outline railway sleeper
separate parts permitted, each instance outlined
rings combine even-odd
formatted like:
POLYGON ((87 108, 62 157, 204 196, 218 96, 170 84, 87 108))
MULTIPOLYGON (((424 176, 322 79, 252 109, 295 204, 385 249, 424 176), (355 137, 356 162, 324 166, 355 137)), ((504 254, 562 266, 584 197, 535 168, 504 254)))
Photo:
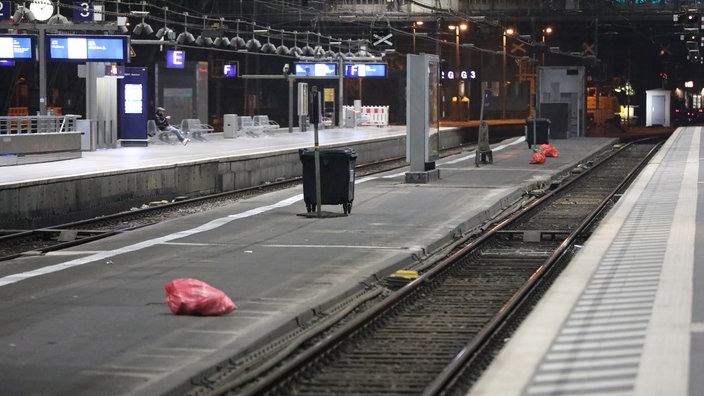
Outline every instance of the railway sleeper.
POLYGON ((67 229, 42 229, 37 231, 37 233, 41 234, 45 240, 53 240, 59 242, 69 242, 92 236, 104 234, 106 232, 102 230, 89 230, 67 229))
POLYGON ((508 239, 519 240, 526 242, 540 242, 545 241, 564 240, 572 232, 568 230, 499 230, 496 234, 508 239))

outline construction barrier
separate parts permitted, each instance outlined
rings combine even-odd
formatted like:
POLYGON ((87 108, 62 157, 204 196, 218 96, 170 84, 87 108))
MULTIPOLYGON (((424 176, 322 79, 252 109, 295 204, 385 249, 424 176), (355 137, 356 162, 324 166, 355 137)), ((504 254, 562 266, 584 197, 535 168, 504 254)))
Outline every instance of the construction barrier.
POLYGON ((389 106, 362 106, 360 110, 362 117, 362 121, 361 125, 366 126, 388 126, 389 112, 389 106))
POLYGON ((344 127, 365 126, 388 126, 389 114, 389 106, 360 106, 358 112, 354 106, 343 106, 343 123, 344 127))

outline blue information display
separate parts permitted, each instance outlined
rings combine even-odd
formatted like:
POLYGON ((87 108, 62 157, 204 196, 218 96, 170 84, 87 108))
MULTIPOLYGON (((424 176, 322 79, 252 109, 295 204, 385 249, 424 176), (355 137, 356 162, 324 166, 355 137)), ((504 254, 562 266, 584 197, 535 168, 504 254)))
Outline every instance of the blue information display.
POLYGON ((128 67, 124 69, 124 78, 118 80, 118 113, 119 117, 118 130, 118 135, 120 139, 129 139, 144 140, 148 139, 147 132, 147 123, 148 119, 153 117, 153 113, 149 111, 148 107, 149 101, 149 77, 148 69, 144 67, 128 67))
POLYGON ((34 36, 28 35, 4 35, 0 37, 0 59, 8 60, 13 59, 17 60, 21 59, 34 60, 34 36))
POLYGON ((294 73, 297 76, 304 76, 327 77, 335 77, 338 75, 337 70, 337 63, 296 63, 294 73))
POLYGON ((387 77, 387 64, 383 63, 356 63, 352 64, 344 64, 344 77, 350 78, 373 77, 387 77))
POLYGON ((49 48, 48 53, 50 61, 66 61, 85 62, 100 61, 127 62, 128 58, 128 40, 127 36, 84 36, 80 35, 70 36, 58 36, 52 35, 47 38, 49 48))

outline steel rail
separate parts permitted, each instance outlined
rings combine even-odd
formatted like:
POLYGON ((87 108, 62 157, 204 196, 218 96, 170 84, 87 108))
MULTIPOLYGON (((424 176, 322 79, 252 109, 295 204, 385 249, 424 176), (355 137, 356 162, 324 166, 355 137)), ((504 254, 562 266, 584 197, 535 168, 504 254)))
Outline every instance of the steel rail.
POLYGON ((465 347, 461 349, 434 381, 426 387, 422 394, 424 396, 430 396, 442 394, 445 389, 454 382, 459 372, 473 361, 477 354, 498 332, 529 298, 531 294, 552 270, 553 271, 559 261, 568 251, 574 243, 604 210, 613 199, 625 186, 629 185, 639 172, 659 149, 660 144, 649 152, 644 158, 599 204, 558 247, 528 280, 524 285, 520 287, 499 311, 465 347))
MULTIPOLYGON (((551 191, 524 208, 521 212, 510 216, 496 225, 480 236, 441 261, 428 271, 406 285, 392 293, 381 303, 364 312, 344 325, 335 333, 327 336, 305 351, 285 362, 273 373, 250 387, 238 390, 239 395, 258 395, 274 389, 279 382, 292 375, 302 367, 313 361, 339 342, 348 337, 394 307, 403 300, 450 268, 463 257, 473 252, 508 224, 517 219, 525 213, 545 202, 553 196, 586 175, 591 171, 629 146, 625 144, 621 149, 604 158, 600 163, 562 185, 557 189, 551 191)), ((446 378, 452 378, 447 374, 456 371, 455 365, 460 368, 458 361, 465 361, 472 350, 465 348, 455 357, 450 369, 446 368, 441 375, 446 378)), ((226 395, 231 389, 219 388, 213 390, 209 395, 226 395)), ((560 253, 554 253, 550 256, 559 257, 565 250, 567 245, 564 241, 560 247, 560 253)), ((500 323, 496 317, 492 322, 492 328, 498 326, 500 323)), ((519 290, 520 296, 525 295, 528 288, 524 287, 519 290)), ((508 303, 502 308, 510 310, 512 303, 508 303)), ((489 330, 481 330, 480 334, 489 334, 489 330)), ((542 265, 538 272, 545 272, 542 265)), ((535 283, 535 274, 530 282, 535 283)), ((432 390, 437 386, 433 381, 432 390)), ((517 301, 517 297, 510 300, 517 301)), ((591 217, 588 222, 593 221, 591 217)))

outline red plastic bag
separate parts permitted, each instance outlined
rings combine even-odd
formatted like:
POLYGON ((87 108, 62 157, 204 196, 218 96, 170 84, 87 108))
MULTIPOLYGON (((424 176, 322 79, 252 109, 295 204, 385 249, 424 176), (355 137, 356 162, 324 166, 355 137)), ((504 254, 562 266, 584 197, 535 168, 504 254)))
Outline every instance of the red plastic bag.
POLYGON ((546 157, 544 153, 540 151, 537 151, 533 156, 530 161, 530 164, 544 164, 546 159, 546 157))
POLYGON ((546 157, 552 157, 557 158, 559 154, 558 150, 553 146, 548 144, 542 144, 539 148, 544 152, 546 157))
POLYGON ((224 292, 201 281, 189 278, 175 279, 165 285, 166 295, 166 302, 169 306, 172 312, 177 315, 189 315, 212 316, 225 315, 230 313, 237 309, 236 305, 232 301, 224 292))

